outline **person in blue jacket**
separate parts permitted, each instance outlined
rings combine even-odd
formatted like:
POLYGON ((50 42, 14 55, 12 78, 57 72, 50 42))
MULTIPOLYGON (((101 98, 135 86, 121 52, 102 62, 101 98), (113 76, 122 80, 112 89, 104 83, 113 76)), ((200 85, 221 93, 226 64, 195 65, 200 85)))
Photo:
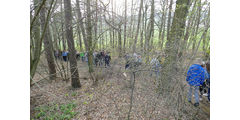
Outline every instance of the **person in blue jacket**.
POLYGON ((67 59, 68 55, 68 51, 66 51, 64 50, 62 54, 63 58, 63 59, 66 63, 67 61, 68 57, 67 59))
POLYGON ((208 77, 206 70, 201 66, 201 59, 197 59, 193 62, 196 64, 191 65, 189 69, 188 70, 186 80, 190 86, 188 94, 188 101, 191 102, 192 94, 192 90, 194 89, 195 102, 194 106, 196 107, 199 106, 199 86, 202 85, 203 85, 205 79, 208 79, 209 75, 208 77))

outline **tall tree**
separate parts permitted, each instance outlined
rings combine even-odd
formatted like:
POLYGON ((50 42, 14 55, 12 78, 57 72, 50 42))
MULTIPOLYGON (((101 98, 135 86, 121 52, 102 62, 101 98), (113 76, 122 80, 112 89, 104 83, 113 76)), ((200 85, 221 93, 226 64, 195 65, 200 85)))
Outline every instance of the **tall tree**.
MULTIPOLYGON (((56 78, 56 70, 54 61, 53 52, 53 47, 50 31, 49 24, 46 29, 46 34, 44 36, 44 43, 45 55, 47 59, 48 67, 50 78, 52 80, 56 78)), ((45 17, 46 11, 46 6, 44 5, 40 12, 40 16, 41 26, 42 30, 44 30, 44 26, 46 23, 47 25, 49 21, 47 20, 46 19, 46 15, 45 17)), ((55 0, 52 0, 52 4, 54 1, 55 0)))
POLYGON ((87 9, 87 20, 86 18, 87 30, 86 28, 87 32, 88 48, 88 62, 89 72, 93 80, 92 74, 93 72, 93 55, 92 40, 92 31, 91 16, 91 9, 90 0, 87 0, 87 5, 86 3, 87 7, 86 5, 87 9))
MULTIPOLYGON (((196 5, 196 0, 195 1, 193 4, 192 10, 189 10, 188 17, 187 25, 185 29, 184 38, 184 39, 181 44, 180 47, 181 47, 180 52, 184 51, 186 48, 188 39, 189 39, 190 32, 191 30, 194 31, 192 30, 195 17, 195 16, 194 12, 195 13, 194 9, 196 5)), ((191 5, 190 3, 189 7, 189 9, 191 5)))
POLYGON ((61 12, 61 22, 62 36, 62 41, 63 49, 66 50, 66 45, 65 36, 64 32, 65 34, 64 27, 64 18, 63 20, 64 16, 63 13, 64 15, 64 13, 62 5, 63 5, 62 2, 64 0, 60 0, 60 4, 61 4, 60 8, 61 12))
POLYGON ((198 13, 197 17, 198 15, 196 23, 197 24, 194 37, 193 38, 192 52, 193 53, 195 49, 197 36, 199 28, 200 21, 201 15, 201 8, 202 10, 201 5, 201 0, 198 0, 198 13))
POLYGON ((74 45, 73 35, 72 20, 72 13, 71 4, 71 0, 64 0, 64 4, 65 18, 65 22, 66 36, 68 45, 69 53, 70 51, 69 58, 70 64, 71 80, 71 84, 73 88, 77 88, 81 87, 80 81, 79 78, 78 70, 77 65, 76 56, 75 58, 76 53, 74 45))
POLYGON ((125 53, 126 41, 127 37, 126 33, 127 29, 127 0, 125 0, 125 5, 124 18, 124 38, 123 49, 123 53, 125 53))
MULTIPOLYGON (((115 40, 115 32, 113 28, 112 30, 112 46, 114 49, 115 43, 113 42, 115 42, 114 38, 115 40)), ((114 20, 114 8, 113 10, 114 6, 113 4, 114 0, 112 0, 112 19, 113 25, 115 21, 114 20)))
POLYGON ((171 28, 169 35, 169 38, 165 46, 165 52, 167 55, 166 59, 163 65, 164 68, 162 72, 162 78, 164 86, 161 87, 169 87, 171 82, 174 78, 175 73, 176 75, 177 69, 177 62, 178 46, 183 36, 184 32, 185 25, 187 13, 188 13, 188 5, 190 0, 177 0, 176 5, 176 7, 171 28))
POLYGON ((206 46, 207 48, 206 42, 207 44, 206 38, 208 29, 210 26, 209 27, 210 20, 209 22, 210 14, 210 8, 209 8, 207 16, 208 16, 208 17, 205 23, 204 23, 206 27, 205 28, 204 32, 202 36, 203 42, 203 46, 202 47, 204 48, 202 48, 204 52, 205 55, 206 53, 205 54, 206 50, 206 46))
POLYGON ((96 1, 95 5, 96 3, 95 10, 95 14, 94 27, 94 48, 97 48, 98 44, 97 45, 98 41, 98 35, 97 37, 98 31, 98 0, 96 0, 96 1))
POLYGON ((170 29, 171 25, 170 27, 171 23, 172 12, 172 8, 173 0, 170 0, 169 9, 168 14, 167 27, 167 41, 169 39, 169 35, 170 29))
POLYGON ((161 20, 161 25, 159 29, 159 36, 158 37, 159 41, 159 45, 162 51, 163 44, 164 42, 165 28, 166 14, 168 0, 164 0, 163 3, 162 11, 161 15, 162 13, 161 20))
MULTIPOLYGON (((36 7, 36 9, 34 11, 33 18, 31 13, 31 18, 30 35, 31 40, 30 53, 30 75, 31 79, 30 80, 32 84, 32 78, 34 77, 40 58, 42 46, 42 37, 45 33, 47 24, 45 24, 45 29, 43 29, 43 32, 41 36, 40 35, 40 26, 39 17, 39 13, 46 1, 47 0, 43 0, 40 5, 38 0, 34 0, 34 7, 36 7)), ((50 14, 48 14, 47 21, 48 19, 50 14)))
POLYGON ((119 57, 122 57, 122 44, 121 33, 122 29, 121 31, 121 24, 122 26, 121 22, 118 26, 119 26, 118 29, 118 51, 119 49, 118 53, 119 51, 119 57))
POLYGON ((88 42, 86 36, 86 31, 85 33, 86 29, 85 31, 82 15, 82 13, 80 9, 79 0, 76 0, 76 8, 77 14, 78 24, 80 27, 82 33, 83 39, 85 45, 85 49, 88 50, 88 42))
POLYGON ((141 13, 143 6, 143 0, 141 0, 139 11, 138 18, 137 28, 136 31, 137 29, 136 33, 133 45, 133 52, 137 51, 136 50, 137 41, 138 37, 139 29, 140 29, 141 15, 143 13, 141 13))
POLYGON ((147 27, 147 31, 146 35, 147 33, 146 40, 146 49, 145 53, 147 54, 146 63, 150 62, 149 61, 149 56, 148 52, 150 51, 150 41, 153 36, 154 26, 154 0, 152 0, 151 3, 151 9, 150 20, 147 27))

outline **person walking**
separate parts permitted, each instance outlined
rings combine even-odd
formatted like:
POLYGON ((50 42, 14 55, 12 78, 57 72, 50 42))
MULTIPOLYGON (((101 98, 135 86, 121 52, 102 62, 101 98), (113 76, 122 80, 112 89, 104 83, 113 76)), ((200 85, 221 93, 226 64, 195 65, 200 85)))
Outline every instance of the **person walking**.
POLYGON ((108 52, 105 56, 105 67, 109 66, 110 68, 110 63, 111 57, 108 52))
POLYGON ((63 59, 66 63, 67 61, 68 52, 64 50, 62 54, 63 58, 63 59))
POLYGON ((161 67, 160 63, 157 58, 154 57, 151 61, 150 63, 152 66, 153 71, 151 71, 151 77, 153 72, 154 71, 158 80, 160 73, 160 67, 161 67))
POLYGON ((84 62, 84 52, 81 52, 80 55, 82 62, 84 62))
POLYGON ((190 87, 189 89, 188 96, 188 102, 192 103, 191 102, 192 95, 192 91, 194 91, 195 101, 194 105, 195 107, 199 106, 199 86, 202 85, 203 85, 205 79, 208 79, 208 75, 206 75, 207 72, 206 71, 201 65, 201 59, 197 59, 193 62, 195 63, 189 67, 191 68, 188 69, 186 80, 188 83, 190 87))

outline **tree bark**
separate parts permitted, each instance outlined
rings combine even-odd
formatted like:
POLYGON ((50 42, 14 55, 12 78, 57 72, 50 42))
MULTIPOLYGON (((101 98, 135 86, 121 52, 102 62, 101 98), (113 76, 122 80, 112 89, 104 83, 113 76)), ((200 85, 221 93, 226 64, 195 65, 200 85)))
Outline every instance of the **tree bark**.
MULTIPOLYGON (((56 70, 54 61, 53 52, 53 46, 51 38, 50 30, 49 25, 48 25, 46 29, 46 34, 44 36, 44 43, 45 55, 47 59, 49 73, 50 77, 48 77, 52 80, 54 80, 56 77, 56 70)), ((44 5, 40 12, 41 27, 43 31, 44 27, 45 26, 43 25, 48 24, 49 21, 45 19, 47 18, 45 17, 46 11, 46 6, 44 5)), ((52 4, 54 1, 55 0, 52 0, 52 4)))
POLYGON ((60 8, 61 10, 61 21, 62 35, 62 40, 63 50, 66 50, 66 44, 65 37, 64 24, 64 20, 63 19, 64 17, 63 12, 64 14, 62 3, 63 0, 59 0, 61 1, 60 5, 61 4, 60 8))
POLYGON ((126 37, 127 37, 126 33, 127 29, 126 31, 127 27, 127 0, 125 0, 125 7, 124 16, 125 14, 124 19, 124 37, 123 50, 124 55, 125 53, 126 41, 126 37))
POLYGON ((86 37, 86 33, 84 28, 84 24, 82 18, 83 20, 82 15, 82 14, 80 10, 79 0, 76 0, 76 8, 77 10, 76 9, 77 13, 78 18, 77 16, 78 20, 78 23, 80 24, 78 24, 80 27, 82 33, 83 39, 85 46, 85 50, 88 50, 88 42, 86 37))
POLYGON ((93 53, 92 48, 93 50, 92 45, 92 32, 91 17, 91 13, 90 4, 90 0, 87 0, 87 5, 86 3, 87 7, 86 5, 87 9, 87 23, 86 21, 87 27, 87 32, 88 48, 88 62, 89 72, 92 78, 93 66, 93 53))
MULTIPOLYGON (((115 43, 114 44, 115 40, 114 41, 115 37, 115 32, 113 28, 112 31, 112 39, 113 37, 112 41, 113 39, 112 44, 113 49, 114 49, 115 43)), ((115 0, 112 0, 112 21, 114 25, 114 19, 113 10, 114 12, 113 8, 114 6, 113 5, 113 1, 115 0)))
POLYGON ((136 33, 133 45, 133 53, 136 52, 136 48, 138 36, 139 30, 141 19, 141 11, 143 7, 143 0, 141 0, 139 11, 138 18, 137 28, 136 31, 137 29, 136 33))
MULTIPOLYGON (((30 48, 31 49, 30 52, 30 75, 31 79, 30 80, 32 84, 32 78, 34 77, 37 67, 37 66, 40 58, 42 46, 42 40, 40 34, 40 26, 39 17, 38 19, 39 14, 37 14, 37 11, 41 11, 39 10, 43 8, 41 7, 45 4, 46 0, 44 1, 42 1, 41 6, 37 7, 39 3, 39 1, 37 0, 32 1, 34 2, 34 6, 39 9, 34 11, 34 15, 35 19, 34 22, 32 17, 31 21, 31 25, 33 29, 30 28, 31 35, 30 39, 31 37, 31 42, 34 42, 29 45, 31 45, 30 48)), ((46 32, 42 33, 42 35, 46 34, 44 33, 46 32)), ((43 31, 45 31, 44 28, 43 31)))
POLYGON ((119 57, 122 57, 122 45, 121 41, 122 43, 121 34, 121 24, 119 24, 118 37, 118 45, 119 53, 119 57))
POLYGON ((72 20, 72 13, 71 4, 71 0, 64 0, 64 4, 65 18, 66 35, 69 51, 70 54, 69 55, 70 66, 71 78, 71 84, 73 88, 80 88, 81 86, 79 78, 78 70, 77 65, 76 56, 75 58, 76 53, 74 45, 73 35, 72 20))
POLYGON ((169 39, 169 35, 170 29, 171 25, 170 27, 171 23, 171 17, 172 11, 171 13, 172 9, 173 0, 170 1, 170 2, 168 14, 167 28, 167 41, 169 39))
POLYGON ((154 0, 152 0, 151 3, 151 9, 150 20, 148 24, 148 30, 147 28, 148 33, 147 31, 146 45, 147 49, 146 47, 147 50, 145 54, 147 55, 146 62, 147 63, 149 63, 149 54, 148 54, 150 50, 150 45, 149 45, 151 37, 152 37, 154 29, 154 0))
POLYGON ((169 82, 170 84, 174 79, 174 75, 178 74, 177 73, 178 65, 177 67, 177 62, 178 46, 183 36, 184 32, 185 25, 187 13, 188 13, 188 8, 189 0, 177 0, 176 5, 176 7, 171 28, 169 35, 169 38, 165 46, 165 52, 167 56, 165 59, 163 66, 164 70, 163 68, 162 74, 163 73, 161 78, 163 82, 162 84, 165 85, 160 87, 164 88, 168 88, 170 86, 169 82))
POLYGON ((195 33, 195 37, 194 35, 193 40, 192 53, 193 53, 195 49, 196 41, 198 32, 199 26, 201 15, 201 0, 199 0, 198 5, 198 15, 196 25, 197 23, 197 27, 195 33))

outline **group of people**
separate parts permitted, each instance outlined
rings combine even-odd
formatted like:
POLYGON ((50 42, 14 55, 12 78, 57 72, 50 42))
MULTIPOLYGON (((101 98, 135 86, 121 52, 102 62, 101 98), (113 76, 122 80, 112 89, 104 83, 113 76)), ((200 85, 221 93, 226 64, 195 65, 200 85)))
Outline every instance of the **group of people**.
POLYGON ((130 68, 135 68, 141 65, 142 64, 142 60, 141 55, 137 54, 138 53, 134 53, 132 54, 128 54, 124 56, 125 60, 126 60, 125 69, 129 68, 132 69, 130 68))
POLYGON ((65 50, 63 51, 59 50, 55 51, 54 49, 54 55, 56 59, 64 60, 65 62, 68 61, 69 53, 69 52, 65 50))
MULTIPOLYGON (((97 51, 93 52, 93 64, 97 66, 103 66, 105 62, 105 67, 110 67, 110 65, 111 57, 109 52, 105 52, 103 49, 102 51, 96 52, 97 51)), ((54 55, 56 59, 65 60, 63 61, 67 62, 69 57, 69 52, 65 50, 63 51, 57 50, 59 51, 54 51, 54 55)), ((80 52, 82 53, 77 52, 76 55, 76 59, 79 60, 81 59, 83 63, 84 62, 88 62, 88 52, 80 52)))
MULTIPOLYGON (((126 60, 125 69, 131 68, 135 68, 141 65, 142 63, 142 59, 141 55, 137 54, 138 53, 134 53, 132 54, 128 54, 124 56, 125 60, 126 60)), ((157 57, 153 57, 151 60, 150 64, 151 66, 151 77, 154 72, 156 76, 158 78, 160 76, 160 72, 161 66, 159 58, 158 60, 157 57)))
POLYGON ((103 66, 105 62, 105 67, 110 67, 110 65, 111 57, 109 52, 101 51, 97 52, 93 52, 94 64, 97 66, 103 66))
POLYGON ((204 62, 200 60, 202 59, 197 59, 193 62, 195 63, 189 67, 191 68, 188 69, 186 80, 188 83, 190 87, 189 86, 188 98, 188 102, 192 103, 191 102, 192 95, 192 91, 194 91, 195 102, 194 105, 195 107, 199 106, 199 101, 201 100, 203 95, 207 96, 209 102, 210 100, 210 62, 204 62), (200 96, 199 94, 200 92, 200 96))
MULTIPOLYGON (((189 67, 187 74, 186 80, 188 83, 190 87, 189 86, 188 97, 188 101, 191 102, 192 94, 193 91, 194 93, 195 101, 194 106, 199 106, 199 102, 202 98, 202 96, 207 96, 207 97, 210 102, 210 62, 204 62, 199 58, 194 61, 194 64, 189 67)), ((105 67, 110 67, 111 55, 110 57, 109 52, 108 52, 103 51, 105 50, 97 52, 93 52, 93 63, 97 66, 103 66, 105 62, 105 67)), ((131 68, 129 69, 135 68, 141 65, 142 63, 142 56, 136 53, 132 53, 134 54, 128 54, 124 56, 125 60, 126 60, 125 69, 131 68)), ((160 61, 155 57, 154 56, 151 60, 150 64, 152 69, 151 75, 152 77, 152 73, 155 73, 157 78, 160 76, 160 72, 161 66, 160 61)), ((65 51, 54 51, 54 55, 56 59, 61 59, 61 57, 64 61, 68 61, 69 52, 64 50, 65 51)), ((83 52, 79 53, 76 53, 76 58, 79 59, 81 58, 82 62, 88 62, 88 52, 83 52)))

